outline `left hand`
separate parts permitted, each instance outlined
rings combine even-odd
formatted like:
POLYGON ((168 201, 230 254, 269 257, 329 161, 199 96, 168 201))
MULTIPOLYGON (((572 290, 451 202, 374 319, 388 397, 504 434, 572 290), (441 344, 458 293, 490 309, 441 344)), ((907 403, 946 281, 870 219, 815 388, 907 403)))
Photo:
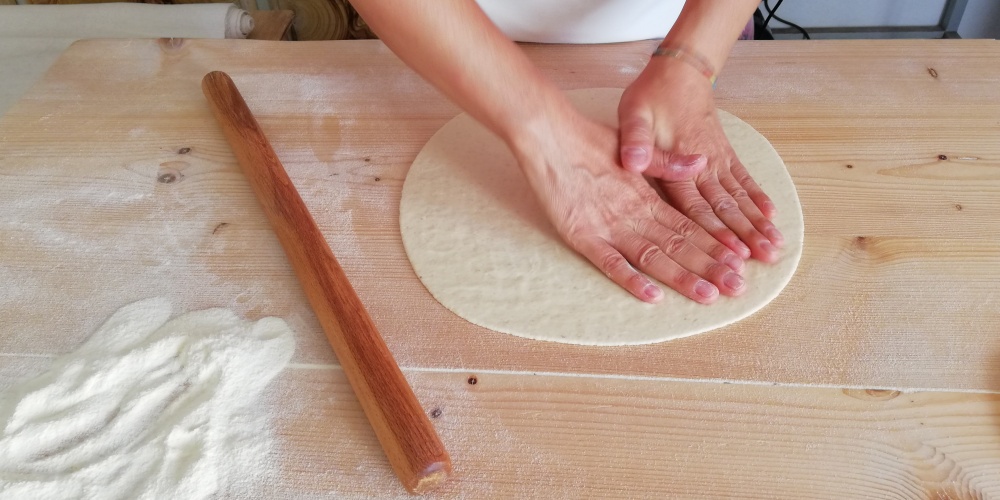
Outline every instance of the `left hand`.
MULTIPOLYGON (((644 302, 657 302, 664 297, 663 291, 648 278, 654 278, 694 301, 704 304, 715 302, 721 295, 738 296, 746 289, 744 279, 739 275, 744 263, 737 255, 689 219, 667 204, 643 177, 625 171, 616 160, 619 153, 617 131, 582 116, 567 102, 565 106, 555 106, 542 122, 530 125, 510 145, 528 182, 560 237, 613 281, 644 302)), ((681 169, 672 179, 689 178, 695 171, 681 169)))
POLYGON ((765 262, 775 262, 784 238, 771 221, 776 211, 774 204, 752 178, 737 157, 724 133, 715 108, 711 85, 704 75, 684 62, 671 58, 654 57, 635 82, 624 91, 619 107, 621 164, 628 170, 656 178, 668 200, 674 207, 701 226, 711 235, 745 259, 752 257, 765 262), (678 181, 666 180, 671 169, 699 162, 707 162, 707 166, 692 178, 678 181))

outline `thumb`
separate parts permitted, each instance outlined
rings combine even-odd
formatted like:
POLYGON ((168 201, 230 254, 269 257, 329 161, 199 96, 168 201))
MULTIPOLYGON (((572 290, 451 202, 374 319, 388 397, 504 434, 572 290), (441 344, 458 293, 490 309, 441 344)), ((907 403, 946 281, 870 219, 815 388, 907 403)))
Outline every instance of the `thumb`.
POLYGON ((707 156, 700 154, 695 154, 687 155, 667 152, 657 149, 649 166, 645 173, 647 176, 669 181, 678 181, 690 178, 703 170, 707 165, 707 156))
POLYGON ((637 173, 643 173, 650 165, 653 158, 654 142, 650 118, 636 114, 626 117, 622 116, 620 132, 620 151, 621 163, 626 170, 637 173))

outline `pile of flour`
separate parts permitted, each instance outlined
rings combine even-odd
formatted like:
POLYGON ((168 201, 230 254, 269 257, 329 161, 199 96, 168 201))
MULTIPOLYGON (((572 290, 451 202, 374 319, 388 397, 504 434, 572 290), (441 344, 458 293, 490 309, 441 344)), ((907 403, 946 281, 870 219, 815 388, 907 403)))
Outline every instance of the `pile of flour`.
POLYGON ((214 309, 185 314, 168 321, 172 306, 164 299, 149 299, 121 308, 75 352, 56 359, 50 370, 0 397, 0 498, 64 499, 89 498, 204 498, 220 494, 251 497, 255 487, 268 480, 271 439, 266 416, 254 406, 259 393, 286 366, 294 351, 293 333, 281 319, 266 318, 256 322, 243 321, 228 310, 214 309))

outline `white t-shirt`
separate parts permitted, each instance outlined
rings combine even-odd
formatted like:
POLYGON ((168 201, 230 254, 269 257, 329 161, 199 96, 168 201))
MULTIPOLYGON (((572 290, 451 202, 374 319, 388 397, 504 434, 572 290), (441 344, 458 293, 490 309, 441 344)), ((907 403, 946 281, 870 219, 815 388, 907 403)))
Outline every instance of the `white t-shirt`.
POLYGON ((516 41, 544 43, 608 43, 663 38, 677 19, 685 0, 477 0, 478 4, 496 25, 510 38, 516 41))

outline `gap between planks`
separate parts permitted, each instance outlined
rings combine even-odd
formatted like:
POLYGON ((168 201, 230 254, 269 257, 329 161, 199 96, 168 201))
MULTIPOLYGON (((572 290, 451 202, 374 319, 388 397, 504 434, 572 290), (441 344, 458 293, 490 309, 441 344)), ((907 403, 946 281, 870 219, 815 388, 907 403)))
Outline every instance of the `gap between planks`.
MULTIPOLYGON (((794 388, 869 390, 897 391, 901 393, 919 393, 923 392, 938 393, 981 394, 1000 394, 1000 390, 948 388, 902 388, 890 386, 864 386, 858 385, 786 383, 757 380, 747 380, 708 378, 694 378, 588 373, 533 371, 461 368, 401 367, 402 372, 427 373, 458 373, 571 378, 585 378, 603 380, 616 380, 736 385, 794 388)), ((290 363, 286 366, 286 370, 342 370, 342 366, 334 364, 290 363)), ((19 358, 54 359, 58 355, 19 353, 0 353, 0 357, 19 358)))
MULTIPOLYGON (((935 388, 901 388, 889 386, 864 386, 858 385, 786 383, 755 380, 667 377, 589 373, 557 372, 510 370, 457 368, 400 367, 403 372, 448 374, 453 373, 483 374, 517 376, 531 376, 573 378, 584 378, 604 380, 614 380, 714 384, 761 386, 770 387, 861 390, 894 391, 906 394, 915 393, 999 394, 998 390, 935 388)), ((338 364, 288 363, 286 370, 343 370, 338 364)))

